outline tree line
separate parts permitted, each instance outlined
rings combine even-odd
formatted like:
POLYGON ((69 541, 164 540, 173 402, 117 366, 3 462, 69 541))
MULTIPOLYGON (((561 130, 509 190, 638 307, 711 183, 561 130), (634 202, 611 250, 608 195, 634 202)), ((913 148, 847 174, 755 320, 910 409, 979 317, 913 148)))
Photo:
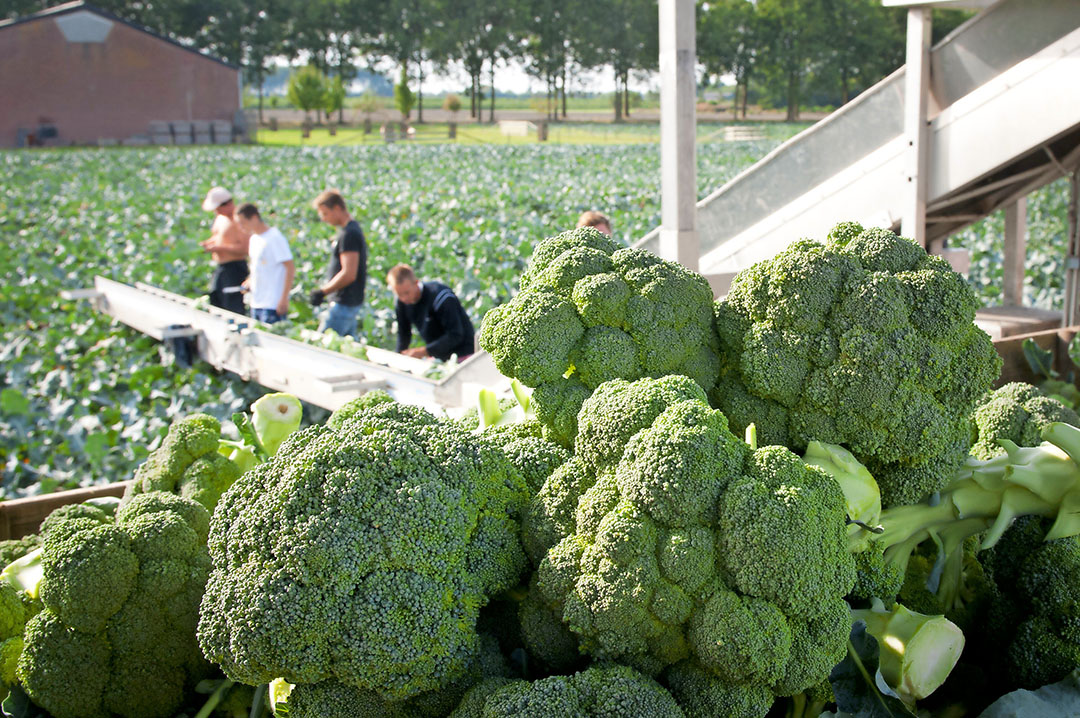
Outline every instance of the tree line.
MULTIPOLYGON (((470 117, 482 119, 486 101, 489 121, 495 119, 494 75, 499 64, 515 59, 545 85, 549 118, 566 117, 571 79, 582 70, 606 70, 613 81, 615 120, 630 116, 630 77, 658 69, 658 0, 301 0, 263 0, 258 4, 240 0, 93 0, 96 6, 241 67, 246 81, 258 96, 261 111, 263 83, 279 58, 302 59, 346 87, 362 67, 384 58, 396 64, 415 85, 418 120, 423 123, 425 71, 463 67, 469 77, 467 91, 470 117)), ((903 63, 905 22, 903 9, 883 8, 878 0, 709 0, 697 3, 697 50, 705 81, 732 75, 744 118, 750 97, 767 98, 774 106, 786 106, 789 121, 797 119, 799 107, 809 98, 826 98, 818 104, 842 104, 903 63)), ((8 17, 26 15, 53 4, 48 0, 8 0, 8 17)), ((965 17, 955 11, 935 11, 935 35, 941 36, 965 17)))

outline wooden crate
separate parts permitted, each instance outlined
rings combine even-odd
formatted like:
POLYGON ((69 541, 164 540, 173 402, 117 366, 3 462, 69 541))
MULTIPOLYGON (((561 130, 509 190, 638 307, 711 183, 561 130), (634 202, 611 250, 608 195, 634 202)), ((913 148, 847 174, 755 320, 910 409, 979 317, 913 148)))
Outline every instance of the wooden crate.
POLYGON ((130 482, 126 481, 106 485, 83 488, 0 502, 0 540, 13 539, 37 532, 42 520, 55 509, 68 504, 79 503, 90 499, 113 496, 121 497, 130 482))
POLYGON ((1053 367, 1064 380, 1071 375, 1080 375, 1080 371, 1072 362, 1068 355, 1068 344, 1080 329, 1080 325, 1013 336, 995 341, 994 345, 1003 360, 1002 374, 995 386, 1015 381, 1036 383, 1042 378, 1035 376, 1023 354, 1022 343, 1030 337, 1039 347, 1054 352, 1053 367))

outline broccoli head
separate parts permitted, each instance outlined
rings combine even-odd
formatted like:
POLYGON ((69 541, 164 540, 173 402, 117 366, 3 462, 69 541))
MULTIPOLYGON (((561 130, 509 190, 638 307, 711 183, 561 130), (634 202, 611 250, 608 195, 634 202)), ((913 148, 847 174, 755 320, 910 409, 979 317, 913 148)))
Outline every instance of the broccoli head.
POLYGON ((684 714, 670 694, 653 680, 627 666, 593 666, 571 676, 554 676, 532 682, 521 680, 493 679, 480 683, 469 692, 450 718, 617 718, 627 716, 642 718, 683 718, 684 714))
POLYGON ((116 715, 128 718, 162 718, 173 715, 184 699, 184 691, 208 669, 196 641, 197 612, 211 563, 205 546, 209 518, 206 508, 194 501, 162 491, 137 495, 107 523, 80 516, 56 522, 44 538, 41 553, 42 575, 40 587, 42 610, 28 621, 23 638, 25 646, 17 665, 17 677, 34 703, 58 718, 81 718, 116 715))
POLYGON ((548 550, 537 571, 537 594, 578 636, 583 652, 626 663, 653 675, 687 660, 696 666, 679 674, 700 670, 718 683, 712 690, 730 696, 730 703, 758 707, 767 696, 796 694, 822 681, 844 654, 850 623, 843 598, 855 583, 855 570, 846 535, 844 493, 835 479, 780 446, 754 448, 732 434, 723 413, 710 407, 699 387, 682 377, 604 383, 583 406, 575 457, 579 473, 594 478, 575 501, 560 495, 589 481, 570 482, 539 497, 558 498, 552 516, 561 521, 567 506, 573 506, 573 521, 563 524, 569 533, 548 550))
POLYGON ((462 674, 476 649, 478 611, 491 595, 516 584, 525 563, 516 520, 529 496, 523 477, 495 447, 452 423, 441 421, 423 409, 383 402, 332 426, 313 426, 289 436, 270 460, 246 473, 224 494, 212 520, 209 545, 214 564, 201 611, 198 637, 206 655, 238 683, 263 684, 280 677, 293 684, 315 684, 332 679, 394 702, 441 688, 462 674))
POLYGON ((676 374, 688 375, 706 391, 714 387, 719 371, 716 338, 711 315, 712 291, 703 277, 640 249, 624 249, 594 228, 586 227, 562 233, 538 243, 528 270, 521 278, 521 292, 512 300, 486 314, 480 336, 480 345, 490 353, 500 372, 536 389, 533 398, 536 415, 549 427, 555 440, 568 446, 574 442, 576 411, 591 392, 604 381, 676 374))
POLYGON ((863 229, 851 223, 837 227, 824 244, 808 240, 797 241, 782 252, 737 274, 728 295, 716 304, 717 330, 721 341, 722 374, 711 397, 738 433, 754 422, 763 443, 783 445, 802 451, 812 439, 843 446, 870 469, 879 483, 884 506, 914 502, 941 488, 966 457, 971 431, 968 414, 998 375, 1001 364, 988 336, 973 324, 977 302, 974 293, 946 261, 883 229, 863 229))
POLYGON ((1047 396, 1038 387, 1020 382, 1014 382, 1005 385, 983 396, 972 415, 975 433, 970 453, 978 459, 988 459, 1007 453, 997 442, 1004 438, 1022 447, 1033 447, 1042 442, 1041 430, 1053 422, 1062 422, 1080 427, 1080 416, 1070 407, 1057 400, 1047 396))
POLYGON ((238 466, 220 453, 221 427, 217 419, 206 414, 194 414, 173 422, 162 443, 136 471, 134 479, 128 487, 122 501, 126 504, 139 494, 155 491, 168 491, 199 502, 212 513, 222 493, 241 475, 238 466))

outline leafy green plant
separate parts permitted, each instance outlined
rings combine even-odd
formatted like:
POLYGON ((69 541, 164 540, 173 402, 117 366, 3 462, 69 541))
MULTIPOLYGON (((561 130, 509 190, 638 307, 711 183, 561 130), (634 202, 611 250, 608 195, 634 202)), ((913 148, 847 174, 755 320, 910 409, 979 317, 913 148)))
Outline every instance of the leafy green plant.
POLYGON ((287 97, 292 104, 305 112, 305 118, 311 110, 325 106, 326 100, 326 81, 321 71, 311 65, 306 65, 290 75, 287 87, 287 97))

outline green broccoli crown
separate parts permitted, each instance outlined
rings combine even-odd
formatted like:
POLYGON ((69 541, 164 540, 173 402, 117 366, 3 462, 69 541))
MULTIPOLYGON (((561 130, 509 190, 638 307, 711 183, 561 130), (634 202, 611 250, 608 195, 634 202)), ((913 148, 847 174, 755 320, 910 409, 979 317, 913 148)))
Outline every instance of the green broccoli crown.
POLYGON ((997 376, 1001 363, 987 335, 972 324, 977 303, 974 293, 944 260, 885 230, 860 228, 850 223, 837 227, 826 244, 804 240, 738 274, 727 297, 716 304, 716 318, 725 366, 712 398, 738 432, 755 422, 763 443, 784 445, 802 450, 811 439, 844 446, 875 472, 885 505, 914 502, 940 488, 965 456, 971 428, 967 418, 976 401, 997 376))
POLYGON ((0 581, 0 642, 5 641, 14 636, 20 635, 27 619, 26 610, 23 599, 18 589, 13 585, 5 581, 0 581))
POLYGON ((131 501, 134 496, 153 491, 173 492, 200 503, 212 513, 222 493, 241 475, 238 466, 218 452, 222 428, 216 418, 205 414, 194 414, 173 422, 162 443, 138 469, 123 498, 124 503, 131 501))
POLYGON ((1053 422, 1062 422, 1080 427, 1080 416, 1070 407, 1055 399, 1048 397, 1038 387, 1020 382, 1013 382, 1005 385, 983 396, 972 415, 975 433, 970 453, 978 459, 989 459, 1007 452, 997 443, 1001 439, 1007 439, 1021 447, 1032 447, 1041 443, 1041 430, 1053 422))
POLYGON ((198 637, 206 655, 239 683, 262 684, 279 677, 298 685, 334 679, 394 701, 441 687, 462 673, 475 648, 477 614, 490 595, 515 584, 525 563, 516 521, 529 495, 523 479, 500 451, 478 437, 419 408, 384 402, 356 414, 336 427, 316 426, 291 434, 270 460, 246 473, 223 497, 212 519, 209 544, 214 566, 203 603, 198 637))
POLYGON ((118 715, 122 716, 171 717, 183 700, 185 684, 206 669, 195 638, 199 603, 211 565, 204 541, 209 512, 200 504, 169 493, 152 492, 136 496, 107 523, 82 516, 59 521, 45 537, 42 552, 41 611, 28 621, 24 634, 25 648, 18 662, 17 675, 32 700, 58 718, 118 715))
POLYGON ((583 659, 577 638, 562 621, 561 613, 552 608, 540 595, 536 585, 536 575, 534 574, 528 593, 518 608, 518 619, 521 641, 531 657, 539 663, 541 668, 549 673, 565 673, 573 670, 581 664, 583 659))
POLYGON ((485 682, 472 689, 460 706, 451 714, 451 718, 605 718, 609 716, 633 716, 641 718, 683 718, 684 714, 670 694, 652 679, 627 666, 593 666, 571 676, 555 676, 532 682, 496 680, 485 682))
POLYGON ((750 448, 730 432, 724 414, 709 407, 699 386, 684 378, 617 380, 602 385, 584 405, 574 459, 551 477, 530 507, 556 527, 549 534, 567 533, 549 549, 538 567, 536 593, 579 637, 582 651, 617 660, 652 674, 689 659, 723 683, 760 685, 769 696, 795 694, 825 679, 831 667, 843 657, 850 628, 843 599, 855 582, 854 560, 848 551, 844 492, 832 477, 781 447, 750 448))
POLYGON ((1080 602, 1076 588, 1080 583, 1080 537, 1074 536, 1045 541, 1052 521, 1036 516, 1027 516, 1016 520, 993 548, 980 556, 989 570, 997 589, 993 595, 996 604, 991 615, 1002 618, 995 622, 995 645, 1004 656, 995 667, 1003 680, 1018 688, 1034 689, 1060 680, 1080 666, 1080 602))
POLYGON ((720 370, 711 309, 712 291, 703 277, 640 249, 623 249, 593 228, 580 228, 546 239, 536 247, 529 270, 522 277, 520 295, 486 315, 480 335, 481 346, 490 353, 500 371, 538 390, 532 395, 537 416, 552 429, 555 440, 567 445, 573 442, 577 410, 590 392, 605 381, 675 374, 687 375, 707 391, 715 384, 720 370))

